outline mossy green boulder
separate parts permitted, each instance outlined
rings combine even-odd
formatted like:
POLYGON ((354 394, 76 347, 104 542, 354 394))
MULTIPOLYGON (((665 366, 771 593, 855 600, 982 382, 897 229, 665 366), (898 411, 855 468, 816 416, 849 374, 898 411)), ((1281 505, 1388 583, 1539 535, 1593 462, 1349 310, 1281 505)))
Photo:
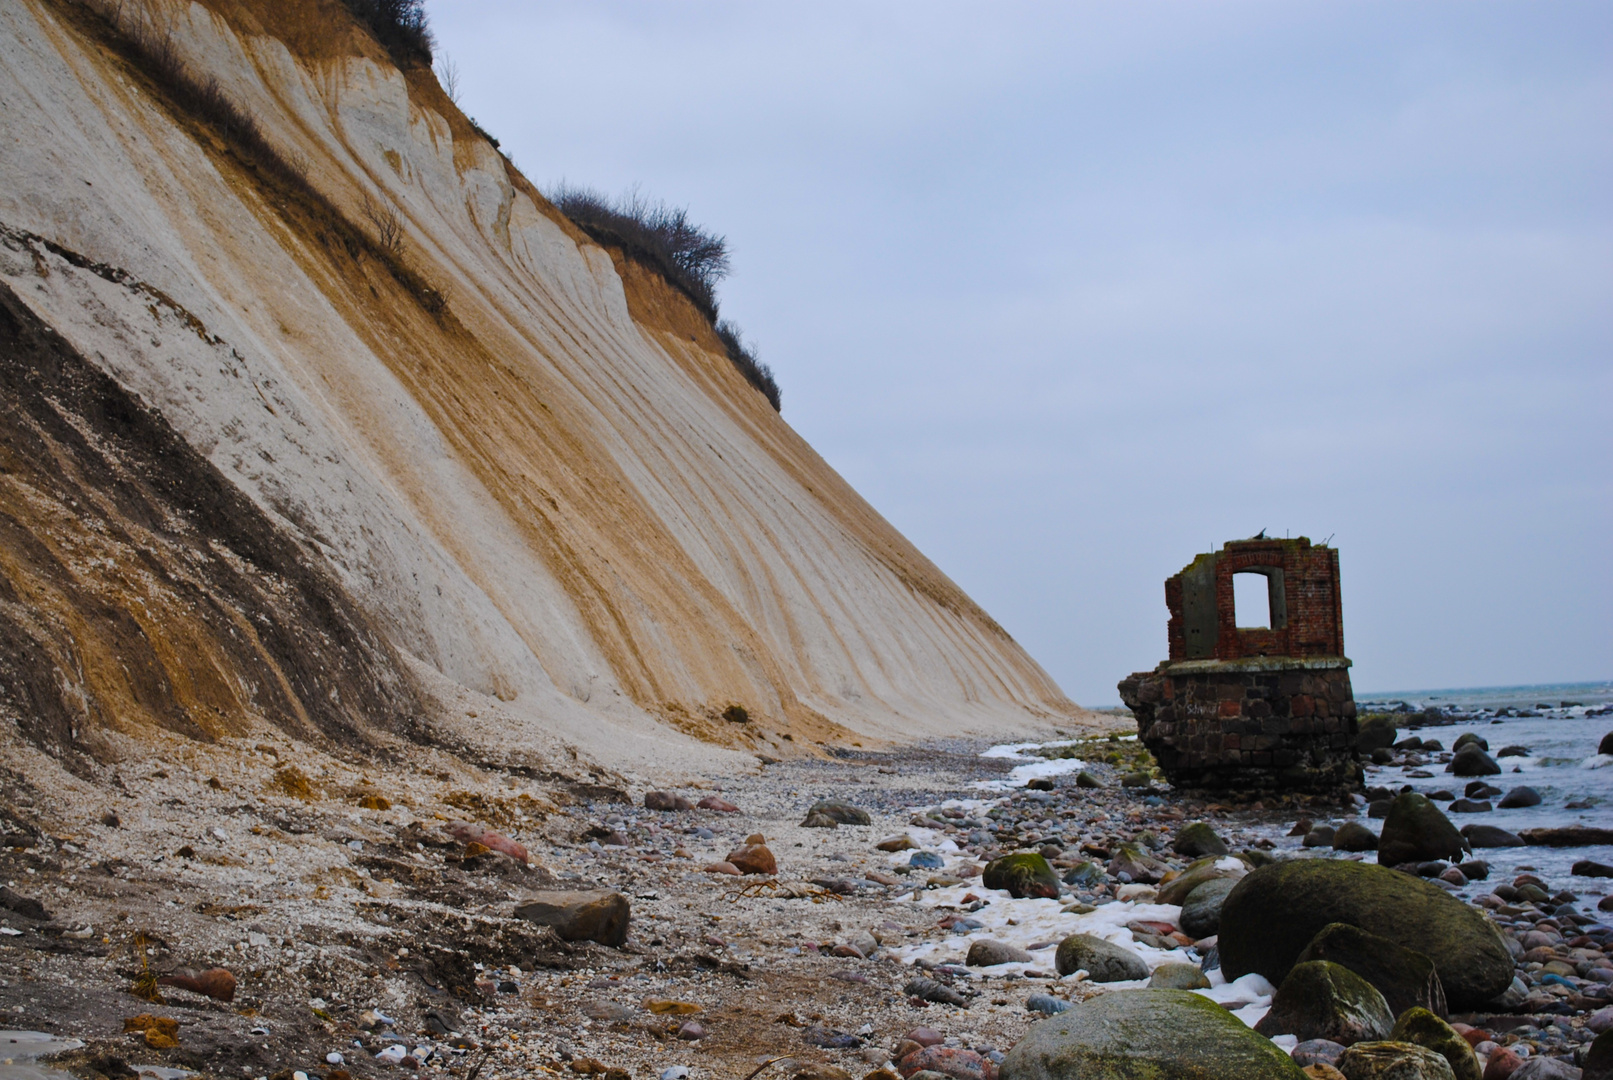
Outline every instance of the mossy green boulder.
POLYGON ((870 815, 864 810, 842 800, 821 800, 809 808, 807 815, 808 820, 816 816, 829 818, 839 825, 871 825, 870 815))
POLYGON ((1378 863, 1388 868, 1410 862, 1420 862, 1444 859, 1459 860, 1469 847, 1461 834, 1440 809, 1424 796, 1414 792, 1404 792, 1391 802, 1379 840, 1378 863))
POLYGON ((1191 991, 1161 989, 1111 991, 1033 1025, 1006 1055, 999 1068, 1000 1080, 1225 1080, 1306 1080, 1305 1074, 1282 1050, 1247 1027, 1224 1008, 1191 991))
POLYGON ((1015 898, 1056 898, 1059 894, 1060 881, 1045 856, 1034 852, 1020 852, 1003 856, 988 863, 982 874, 982 883, 986 888, 1006 890, 1015 898))
POLYGON ((1332 842, 1332 849, 1349 852, 1362 852, 1376 850, 1379 845, 1379 839, 1369 828, 1359 822, 1351 821, 1344 824, 1335 832, 1332 842))
POLYGON ((1212 856, 1196 860, 1178 875, 1160 885, 1156 894, 1156 903, 1181 906, 1191 892, 1205 882, 1221 878, 1240 878, 1248 872, 1248 867, 1240 864, 1236 869, 1225 869, 1220 867, 1221 857, 1212 856))
POLYGON ((1331 922, 1362 927, 1431 959, 1452 1009, 1478 1009, 1508 988, 1513 976, 1512 960, 1502 937, 1487 917, 1427 881, 1388 868, 1345 860, 1295 858, 1257 869, 1241 880, 1226 898, 1221 914, 1218 945, 1224 973, 1229 982, 1253 970, 1279 986, 1307 945, 1331 922))
POLYGON ((1055 956, 1056 969, 1062 978, 1082 969, 1086 971, 1091 982, 1127 981, 1148 978, 1149 970, 1145 962, 1135 952, 1092 935, 1074 934, 1064 939, 1058 946, 1055 956))
POLYGON ((1370 983, 1343 966, 1325 961, 1311 961, 1295 965, 1278 988, 1269 1011, 1255 1026, 1255 1031, 1268 1037, 1292 1033, 1302 1042, 1317 1039, 1324 1039, 1346 1046, 1362 1041, 1377 1041, 1388 1037, 1395 1021, 1383 997, 1370 983))
POLYGON ((1335 923, 1322 928, 1296 959, 1296 964, 1314 960, 1328 960, 1346 967, 1368 981, 1383 994, 1392 1015, 1399 1016, 1408 1009, 1422 1008, 1442 1018, 1448 1011, 1445 993, 1433 963, 1425 954, 1355 926, 1343 923, 1335 923))
POLYGON ((1414 1007, 1400 1014, 1389 1037, 1393 1041, 1414 1043, 1440 1054, 1449 1064, 1457 1080, 1482 1080, 1483 1068, 1470 1044, 1446 1022, 1427 1009, 1414 1007))
POLYGON ((1388 1041, 1358 1043, 1346 1049, 1336 1067, 1347 1080, 1456 1080, 1448 1062, 1439 1054, 1413 1043, 1388 1041))
POLYGON ((1210 824, 1205 822, 1195 822, 1185 826, 1177 833, 1172 849, 1178 854, 1194 858, 1205 856, 1217 856, 1226 855, 1229 849, 1210 824))

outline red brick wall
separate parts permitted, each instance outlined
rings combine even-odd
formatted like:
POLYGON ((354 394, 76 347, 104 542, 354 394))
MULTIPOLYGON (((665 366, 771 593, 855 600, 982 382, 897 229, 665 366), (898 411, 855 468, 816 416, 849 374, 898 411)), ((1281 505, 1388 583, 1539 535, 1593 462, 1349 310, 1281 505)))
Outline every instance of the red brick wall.
MULTIPOLYGON (((1318 657, 1344 655, 1337 550, 1323 546, 1314 546, 1303 536, 1297 540, 1263 539, 1227 542, 1215 557, 1215 602, 1218 628, 1214 659, 1232 659, 1261 656, 1318 657), (1240 630, 1236 625, 1232 575, 1254 567, 1281 567, 1286 605, 1286 624, 1281 628, 1240 630)), ((1171 615, 1168 630, 1171 661, 1187 659, 1183 626, 1183 586, 1181 573, 1166 581, 1166 602, 1171 615)))

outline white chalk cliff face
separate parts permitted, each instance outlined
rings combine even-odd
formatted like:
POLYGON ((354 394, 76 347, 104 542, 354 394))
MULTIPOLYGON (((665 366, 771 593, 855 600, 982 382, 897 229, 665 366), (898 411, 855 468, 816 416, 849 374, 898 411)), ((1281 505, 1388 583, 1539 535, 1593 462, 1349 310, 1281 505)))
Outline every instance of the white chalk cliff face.
POLYGON ((752 750, 1030 729, 1080 713, 1003 630, 851 490, 730 366, 706 319, 652 271, 587 239, 549 205, 446 100, 428 70, 401 71, 333 0, 145 2, 194 77, 210 78, 306 176, 306 186, 269 174, 214 124, 186 112, 108 30, 96 7, 62 0, 0 0, 0 278, 8 369, 0 506, 0 636, 34 660, 0 668, 0 703, 35 739, 61 752, 96 752, 96 732, 158 726, 209 738, 268 722, 342 731, 498 716, 502 738, 569 742, 604 758, 651 760, 698 740, 752 750), (375 221, 393 213, 402 227, 401 251, 379 246, 375 221), (719 718, 730 704, 750 713, 746 725, 719 718))

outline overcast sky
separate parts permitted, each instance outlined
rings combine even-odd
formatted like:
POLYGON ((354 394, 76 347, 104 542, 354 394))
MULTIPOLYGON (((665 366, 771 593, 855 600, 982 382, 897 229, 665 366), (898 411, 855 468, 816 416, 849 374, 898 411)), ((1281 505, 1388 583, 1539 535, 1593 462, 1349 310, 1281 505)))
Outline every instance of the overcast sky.
POLYGON ((1259 531, 1332 540, 1341 553, 1346 646, 1357 692, 1613 678, 1613 5, 1601 3, 872 3, 664 3, 428 0, 439 49, 461 69, 461 103, 540 186, 568 182, 668 199, 729 240, 735 269, 720 298, 781 381, 785 416, 863 495, 1004 625, 1080 703, 1116 703, 1115 681, 1166 657, 1163 579, 1212 546, 1259 531))

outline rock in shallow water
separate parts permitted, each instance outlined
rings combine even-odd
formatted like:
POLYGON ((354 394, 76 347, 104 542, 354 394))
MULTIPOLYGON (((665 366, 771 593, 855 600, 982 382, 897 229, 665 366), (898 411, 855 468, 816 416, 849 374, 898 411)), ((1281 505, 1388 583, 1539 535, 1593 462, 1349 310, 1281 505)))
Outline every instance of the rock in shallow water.
POLYGON ((1142 1076, 1154 1080, 1303 1080, 1304 1073, 1282 1050, 1255 1033, 1219 1005, 1189 991, 1148 989, 1112 991, 1033 1025, 1005 1057, 1000 1068, 1000 1080, 1131 1080, 1142 1076))
POLYGON ((1178 833, 1172 848, 1176 853, 1190 857, 1215 856, 1225 855, 1229 852, 1226 844, 1216 833, 1211 825, 1205 822, 1196 822, 1183 827, 1178 833))
POLYGON ((1278 988, 1270 1009, 1253 1030, 1269 1037, 1290 1033, 1302 1041, 1324 1039, 1347 1046, 1357 1042, 1382 1040, 1388 1036, 1394 1022, 1384 998, 1370 983, 1343 966, 1326 961, 1310 961, 1296 965, 1278 988))
POLYGON ((1426 955, 1436 968, 1451 1008, 1479 1008, 1508 987, 1513 976, 1512 958, 1496 928, 1481 914, 1429 882, 1382 867, 1342 860, 1302 859, 1273 864, 1250 873, 1228 896, 1222 910, 1218 945, 1223 967, 1229 981, 1254 970, 1278 985, 1316 934, 1333 922, 1370 927, 1381 936, 1426 955))
POLYGON ((1414 792, 1404 792, 1392 801, 1379 840, 1378 861, 1381 866, 1394 866, 1409 862, 1420 862, 1446 858, 1459 859, 1467 848, 1464 838, 1444 814, 1424 796, 1414 792))
POLYGON ((1524 846, 1524 841, 1515 834, 1496 826, 1481 824, 1470 824, 1464 826, 1461 831, 1473 849, 1488 848, 1517 847, 1524 846))

